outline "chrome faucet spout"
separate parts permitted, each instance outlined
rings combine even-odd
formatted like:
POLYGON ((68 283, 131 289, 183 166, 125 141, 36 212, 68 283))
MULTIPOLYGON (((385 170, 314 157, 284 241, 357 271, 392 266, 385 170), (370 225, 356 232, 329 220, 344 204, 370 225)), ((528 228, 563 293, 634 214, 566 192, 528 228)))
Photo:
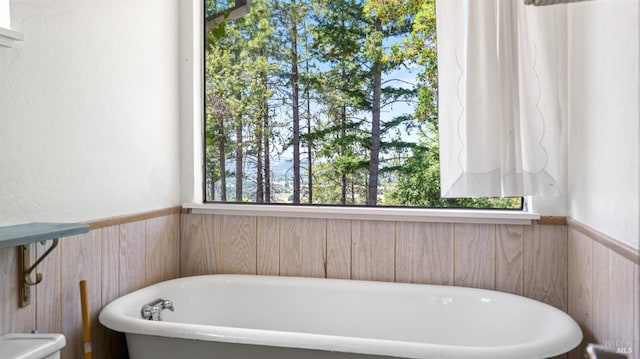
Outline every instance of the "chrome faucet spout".
POLYGON ((174 310, 173 302, 170 300, 158 299, 156 300, 144 305, 141 310, 141 314, 144 319, 155 321, 162 321, 161 313, 163 309, 168 309, 173 312, 174 310))

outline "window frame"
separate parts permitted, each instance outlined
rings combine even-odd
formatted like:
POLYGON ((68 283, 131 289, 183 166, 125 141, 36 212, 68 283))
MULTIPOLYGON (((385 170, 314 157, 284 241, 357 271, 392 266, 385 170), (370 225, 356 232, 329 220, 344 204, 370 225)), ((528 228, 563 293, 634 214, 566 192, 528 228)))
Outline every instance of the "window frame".
MULTIPOLYGON (((224 21, 232 21, 240 18, 245 15, 249 13, 251 5, 251 0, 235 0, 235 4, 232 8, 217 12, 207 17, 204 30, 206 34, 207 27, 207 23, 211 23, 215 25, 219 24, 224 21)), ((204 9, 202 15, 204 18, 204 9)), ((204 8, 204 0, 202 2, 204 8)))
POLYGON ((454 223, 495 224, 520 225, 529 225, 535 220, 540 219, 540 215, 526 211, 489 209, 446 209, 424 208, 374 207, 357 207, 300 205, 288 204, 266 204, 207 202, 205 203, 193 203, 182 205, 194 214, 234 215, 241 216, 303 218, 361 220, 421 222, 454 223))
POLYGON ((274 204, 205 202, 204 197, 205 178, 204 173, 204 59, 205 43, 204 0, 180 1, 180 32, 179 36, 180 68, 180 129, 181 151, 180 155, 181 171, 181 199, 184 208, 195 214, 239 215, 281 217, 400 221, 452 223, 481 223, 527 225, 540 218, 539 214, 532 211, 528 206, 530 198, 523 198, 523 208, 519 210, 481 209, 462 209, 416 208, 349 206, 274 204))

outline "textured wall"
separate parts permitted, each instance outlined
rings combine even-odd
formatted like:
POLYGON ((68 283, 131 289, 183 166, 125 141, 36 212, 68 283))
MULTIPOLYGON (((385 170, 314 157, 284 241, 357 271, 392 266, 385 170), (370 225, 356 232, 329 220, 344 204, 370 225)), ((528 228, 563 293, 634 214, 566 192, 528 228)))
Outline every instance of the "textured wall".
POLYGON ((10 49, 2 48, 0 54, 0 225, 39 221, 80 221, 151 210, 179 204, 178 95, 178 0, 135 0, 129 1, 89 0, 42 1, 12 0, 12 27, 24 33, 26 39, 10 49))
POLYGON ((640 63, 639 59, 640 41, 640 2, 631 0, 612 0, 608 1, 588 1, 569 5, 569 171, 569 216, 586 224, 618 240, 640 249, 640 87, 640 63))

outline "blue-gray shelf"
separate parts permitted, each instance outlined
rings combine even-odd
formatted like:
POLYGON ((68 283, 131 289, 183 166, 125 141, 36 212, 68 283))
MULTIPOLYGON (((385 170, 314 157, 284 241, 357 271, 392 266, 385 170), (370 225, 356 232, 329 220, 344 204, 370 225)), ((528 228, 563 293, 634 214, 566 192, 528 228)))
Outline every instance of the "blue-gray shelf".
POLYGON ((85 233, 89 231, 89 225, 81 223, 30 223, 24 224, 0 227, 0 249, 19 246, 36 242, 75 235, 85 233))

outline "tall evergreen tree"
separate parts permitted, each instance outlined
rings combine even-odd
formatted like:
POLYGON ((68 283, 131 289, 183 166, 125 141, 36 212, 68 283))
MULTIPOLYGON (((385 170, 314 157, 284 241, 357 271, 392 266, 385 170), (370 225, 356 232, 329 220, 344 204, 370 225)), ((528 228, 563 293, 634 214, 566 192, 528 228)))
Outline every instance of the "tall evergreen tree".
MULTIPOLYGON (((320 95, 318 102, 323 113, 319 115, 327 120, 310 135, 310 139, 316 139, 321 147, 317 152, 333 165, 340 192, 338 204, 347 204, 349 181, 355 180, 357 171, 363 170, 367 160, 363 157, 356 157, 361 153, 358 149, 366 143, 365 133, 360 130, 363 124, 362 113, 367 107, 369 69, 363 50, 368 24, 363 9, 362 3, 343 0, 319 0, 314 2, 314 13, 312 31, 313 38, 312 53, 320 64, 320 73, 316 86, 320 95)), ((353 202, 355 196, 351 196, 353 202)))
POLYGON ((286 49, 286 53, 281 53, 280 58, 284 67, 285 62, 290 70, 284 77, 288 83, 290 90, 288 94, 291 108, 291 127, 292 135, 290 144, 293 154, 293 203, 300 203, 301 182, 300 131, 300 76, 299 72, 300 62, 300 38, 304 39, 306 35, 306 28, 300 26, 304 21, 309 9, 308 3, 303 0, 274 0, 274 6, 279 24, 280 32, 280 37, 284 40, 283 44, 286 49))
MULTIPOLYGON (((250 13, 241 19, 225 24, 223 37, 213 31, 209 35, 206 63, 206 75, 207 91, 224 100, 227 111, 225 119, 218 116, 216 129, 217 133, 208 132, 207 136, 218 148, 217 156, 207 158, 207 166, 219 169, 219 175, 210 177, 212 181, 220 180, 223 190, 219 200, 227 201, 226 187, 227 169, 226 158, 233 156, 235 160, 235 201, 241 201, 246 197, 244 185, 245 181, 257 175, 248 173, 245 168, 257 168, 262 176, 264 167, 257 164, 258 156, 261 164, 264 158, 264 134, 269 133, 268 129, 260 128, 259 137, 255 134, 256 128, 269 122, 265 118, 265 105, 269 100, 268 82, 265 80, 274 69, 268 60, 266 50, 273 32, 273 27, 269 20, 270 6, 268 0, 254 0, 250 13), (256 156, 256 161, 249 161, 250 156, 256 156), (220 131, 222 122, 224 122, 224 131, 220 131), (233 137, 228 130, 232 125, 233 137), (231 146, 234 152, 229 152, 231 146), (260 151, 260 156, 255 155, 260 151), (218 164, 212 164, 217 160, 218 164)), ((265 187, 260 186, 263 192, 265 187)))
MULTIPOLYGON (((440 200, 438 191, 437 104, 437 85, 435 53, 435 0, 253 0, 250 13, 243 18, 220 25, 211 23, 206 58, 206 177, 209 200, 252 200, 259 202, 282 201, 284 191, 292 202, 383 205, 429 205, 448 206, 476 204, 485 205, 484 200, 458 201, 440 200), (274 178, 274 156, 282 156, 292 163, 286 179, 274 178), (414 110, 408 114, 388 110, 399 102, 412 102, 414 110), (396 74, 417 73, 414 83, 403 82, 396 74), (227 183, 235 180, 235 192, 227 192, 227 183), (294 185, 285 189, 291 178, 294 185)), ((207 11, 213 11, 214 0, 207 0, 207 11)))

